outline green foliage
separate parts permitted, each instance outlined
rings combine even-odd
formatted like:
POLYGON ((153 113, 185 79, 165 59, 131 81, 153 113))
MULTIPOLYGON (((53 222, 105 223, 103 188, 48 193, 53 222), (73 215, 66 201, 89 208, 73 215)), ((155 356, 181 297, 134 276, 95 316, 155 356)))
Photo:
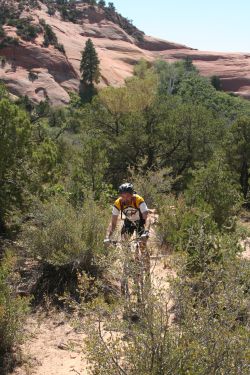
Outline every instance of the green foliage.
POLYGON ((11 351, 16 344, 20 342, 23 337, 23 324, 25 320, 26 315, 28 311, 28 301, 26 298, 22 298, 17 295, 13 281, 13 269, 15 264, 15 260, 13 256, 9 253, 8 252, 0 264, 0 335, 1 339, 0 344, 0 368, 2 368, 3 362, 3 357, 5 353, 11 351))
POLYGON ((233 226, 234 219, 239 211, 242 203, 242 198, 239 191, 239 187, 234 183, 234 179, 229 171, 227 166, 222 158, 218 158, 209 162, 207 166, 201 168, 193 173, 194 177, 188 188, 187 195, 188 200, 194 205, 198 205, 202 207, 207 205, 209 210, 210 210, 213 218, 220 228, 224 226, 233 226))
POLYGON ((44 24, 44 46, 47 47, 50 45, 56 45, 58 42, 56 35, 52 29, 50 25, 46 24, 44 24))
POLYGON ((59 156, 58 153, 58 148, 55 142, 54 142, 49 138, 45 138, 38 146, 33 152, 33 160, 39 172, 39 178, 40 182, 44 183, 50 181, 56 181, 56 168, 58 161, 59 156))
POLYGON ((222 265, 215 266, 210 272, 195 279, 191 282, 185 274, 181 273, 182 279, 178 280, 174 289, 177 313, 181 322, 181 328, 187 347, 185 358, 186 373, 202 374, 210 372, 215 373, 230 373, 235 374, 239 371, 243 374, 247 373, 248 362, 247 358, 248 354, 246 338, 248 334, 247 304, 250 297, 243 292, 247 285, 243 278, 246 277, 248 265, 237 259, 228 257, 227 261, 222 265))
POLYGON ((202 77, 195 73, 191 73, 185 76, 181 82, 178 89, 178 93, 185 101, 190 102, 190 101, 197 104, 211 102, 215 95, 216 91, 214 87, 212 86, 207 78, 202 77))
POLYGON ((212 271, 214 267, 218 265, 222 266, 225 259, 235 256, 235 254, 241 250, 239 245, 237 236, 231 235, 221 234, 214 229, 214 224, 210 217, 203 213, 199 213, 190 218, 190 222, 186 222, 185 232, 183 232, 182 242, 183 250, 188 254, 187 259, 186 268, 189 274, 194 275, 199 273, 204 275, 212 271))
POLYGON ((75 195, 81 197, 83 190, 91 191, 98 197, 105 188, 104 177, 106 172, 108 168, 108 164, 107 151, 103 142, 99 137, 95 137, 91 134, 87 135, 89 136, 83 138, 82 141, 81 149, 78 154, 72 178, 73 182, 73 190, 75 195))
POLYGON ((201 284, 199 290, 204 295, 196 294, 195 284, 190 281, 190 276, 185 273, 185 269, 180 269, 181 277, 171 282, 171 291, 174 297, 175 324, 171 324, 171 318, 168 303, 165 299, 164 291, 155 291, 147 297, 147 305, 136 324, 122 322, 119 317, 121 313, 119 305, 112 309, 101 303, 94 306, 96 314, 92 314, 85 328, 87 335, 88 358, 90 362, 90 373, 94 375, 115 375, 119 374, 134 375, 141 375, 162 374, 166 375, 211 374, 235 374, 240 373, 246 375, 248 371, 248 320, 246 312, 248 299, 244 293, 247 284, 242 281, 241 274, 247 275, 246 268, 236 258, 227 262, 224 269, 217 267, 206 278, 198 280, 201 284))
POLYGON ((214 88, 218 91, 221 91, 222 90, 222 86, 220 78, 217 76, 215 75, 211 77, 211 83, 214 88))
POLYGON ((176 93, 178 85, 182 76, 183 76, 185 71, 184 69, 184 65, 179 63, 179 62, 171 64, 166 62, 167 61, 160 60, 156 61, 154 65, 154 69, 158 77, 159 83, 158 82, 160 96, 161 95, 168 94, 172 94, 176 93))
POLYGON ((14 24, 17 28, 17 34, 22 38, 25 40, 30 41, 34 40, 42 30, 40 26, 39 25, 35 25, 31 23, 32 19, 26 18, 27 19, 12 20, 12 24, 14 24))
POLYGON ((0 97, 1 101, 3 99, 9 99, 9 93, 3 83, 0 82, 0 97))
POLYGON ((98 5, 103 8, 107 7, 106 6, 106 2, 103 0, 99 0, 98 5))
POLYGON ((178 179, 175 186, 176 190, 183 190, 190 178, 190 169, 195 169, 198 163, 205 163, 211 158, 220 138, 220 136, 223 132, 223 125, 218 119, 214 118, 213 114, 203 106, 188 104, 179 104, 170 113, 168 122, 165 122, 165 132, 163 133, 162 140, 168 147, 164 146, 165 150, 162 150, 162 159, 165 160, 165 165, 172 168, 174 176, 179 178, 178 179))
POLYGON ((130 174, 130 179, 133 183, 134 187, 138 194, 144 197, 145 201, 146 201, 149 208, 156 208, 160 207, 162 200, 165 200, 166 195, 170 193, 172 188, 173 182, 171 175, 170 170, 164 169, 156 171, 152 170, 148 170, 147 172, 143 171, 143 168, 138 169, 140 170, 132 169, 129 170, 130 174))
POLYGON ((1 49, 11 46, 18 46, 19 44, 19 40, 18 38, 6 36, 0 43, 0 49, 1 49))
POLYGON ((57 37, 52 28, 50 25, 46 24, 45 20, 41 19, 38 21, 43 28, 44 32, 44 44, 43 42, 44 47, 49 47, 47 46, 52 45, 57 49, 64 54, 65 52, 64 46, 62 44, 58 43, 58 41, 57 37))
POLYGON ((56 11, 56 10, 53 6, 49 5, 48 8, 48 10, 47 11, 50 16, 51 16, 55 15, 56 11))
POLYGON ((175 250, 180 251, 184 251, 189 241, 189 233, 193 226, 199 226, 199 223, 203 223, 206 227, 208 233, 215 234, 217 231, 216 224, 212 219, 210 214, 203 211, 197 208, 188 206, 184 198, 180 197, 177 199, 172 196, 167 196, 159 208, 159 221, 157 227, 157 234, 162 244, 175 250))
POLYGON ((1 2, 0 17, 0 24, 4 25, 10 19, 15 18, 13 19, 18 19, 22 10, 17 8, 16 4, 14 2, 8 1, 3 1, 1 2))
POLYGON ((100 73, 99 67, 100 63, 100 62, 93 43, 91 39, 88 39, 85 46, 84 50, 82 53, 82 57, 80 66, 80 70, 82 75, 82 80, 85 85, 88 86, 92 87, 94 83, 99 83, 100 73))
POLYGON ((108 9, 114 12, 116 11, 116 9, 113 2, 109 2, 108 5, 108 9))
POLYGON ((195 77, 198 73, 191 60, 187 59, 185 60, 177 61, 173 63, 169 63, 163 60, 157 60, 154 64, 153 68, 158 77, 158 87, 160 95, 166 95, 166 94, 170 95, 178 93, 180 83, 186 78, 190 76, 195 77))
POLYGON ((133 21, 123 16, 117 12, 115 7, 113 3, 109 1, 108 6, 107 6, 103 8, 105 11, 105 15, 108 20, 115 23, 116 24, 120 27, 127 33, 133 37, 138 43, 143 42, 144 38, 144 33, 137 28, 133 25, 133 21))
POLYGON ((5 31, 2 25, 0 23, 0 36, 1 38, 5 37, 5 31))
POLYGON ((103 249, 103 239, 107 225, 107 217, 105 209, 101 207, 90 197, 85 200, 83 206, 76 209, 67 201, 67 196, 52 197, 49 201, 34 207, 34 221, 32 225, 25 226, 23 232, 23 238, 27 246, 27 249, 39 259, 48 263, 59 266, 65 264, 80 265, 88 269, 91 265, 95 256, 102 253, 103 249))
POLYGON ((243 117, 239 117, 235 122, 230 128, 225 140, 224 149, 225 147, 227 161, 231 169, 236 176, 240 183, 243 195, 246 200, 248 199, 250 178, 250 116, 245 116, 243 117))
POLYGON ((236 119, 239 114, 248 113, 249 115, 250 107, 249 102, 236 97, 231 96, 223 92, 216 90, 209 80, 209 79, 202 77, 196 73, 191 73, 184 76, 179 85, 177 91, 178 95, 182 97, 185 102, 190 102, 203 105, 211 111, 214 111, 216 114, 229 120, 228 123, 236 119))
POLYGON ((7 217, 12 211, 23 206, 24 191, 27 181, 27 172, 26 168, 28 159, 31 154, 31 126, 27 115, 15 105, 11 103, 6 99, 2 99, 0 102, 0 179, 1 186, 0 193, 0 226, 2 231, 7 217))
POLYGON ((63 44, 58 44, 58 42, 55 46, 56 49, 62 53, 65 54, 65 49, 63 44))
POLYGON ((150 62, 144 59, 140 59, 140 61, 135 65, 134 70, 134 75, 142 79, 144 79, 146 77, 147 73, 151 66, 150 62))
MULTIPOLYGON (((11 222, 22 221, 22 243, 29 256, 33 256, 47 269, 85 270, 87 274, 93 270, 101 259, 113 271, 113 256, 104 249, 103 240, 111 210, 106 208, 113 202, 114 190, 123 180, 132 179, 136 189, 145 199, 148 205, 158 209, 159 218, 155 231, 163 246, 175 251, 173 255, 179 266, 176 279, 167 295, 173 300, 171 314, 166 305, 166 296, 152 287, 145 305, 138 306, 139 318, 137 324, 122 322, 123 300, 109 307, 101 305, 97 323, 95 319, 99 301, 93 301, 88 336, 88 344, 93 374, 151 374, 187 375, 216 374, 248 374, 246 365, 248 325, 247 311, 249 280, 249 262, 239 260, 240 243, 245 233, 238 231, 235 224, 242 202, 240 187, 246 202, 249 194, 249 123, 250 106, 248 102, 215 90, 210 81, 199 76, 191 61, 187 59, 171 65, 158 60, 152 67, 144 60, 135 67, 135 76, 125 81, 124 87, 103 89, 86 105, 77 94, 71 94, 71 104, 63 108, 50 108, 48 100, 35 105, 25 97, 18 100, 16 105, 10 102, 8 91, 0 84, 0 205, 1 233, 11 222), (108 334, 108 340, 102 338, 103 326, 108 334), (98 322, 102 322, 97 333, 98 322)), ((2 351, 9 350, 16 338, 13 332, 20 332, 15 323, 20 321, 18 317, 23 301, 17 298, 1 263, 0 270, 0 335, 7 337, 2 351), (12 312, 6 319, 6 311, 12 312), (10 308, 4 308, 8 301, 10 308)), ((88 64, 89 71, 83 80, 85 87, 94 90, 94 84, 99 76, 99 62, 92 43, 90 56, 96 64, 96 71, 88 64)), ((59 45, 50 26, 41 20, 48 44, 59 45)), ((84 292, 96 284, 83 273, 82 280, 84 292)), ((62 1, 57 6, 75 7, 62 1)), ((83 302, 94 297, 90 292, 83 302)), ((119 17, 117 13, 109 10, 113 17, 119 17)), ((30 73, 29 77, 32 81, 36 77, 30 73)))

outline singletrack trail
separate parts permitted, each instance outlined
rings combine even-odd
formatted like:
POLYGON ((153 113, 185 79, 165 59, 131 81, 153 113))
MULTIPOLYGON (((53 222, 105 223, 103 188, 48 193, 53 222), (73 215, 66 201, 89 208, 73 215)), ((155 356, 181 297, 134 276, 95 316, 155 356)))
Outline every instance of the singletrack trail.
MULTIPOLYGON (((21 347, 23 362, 21 366, 16 368, 12 374, 17 375, 68 375, 73 374, 89 375, 83 343, 85 335, 73 328, 63 313, 59 313, 52 310, 47 314, 44 312, 37 312, 29 317, 25 329, 27 337, 21 347)), ((174 271, 171 267, 169 262, 170 256, 168 253, 162 254, 155 231, 155 224, 157 220, 157 216, 153 211, 150 216, 152 224, 150 231, 149 247, 151 252, 151 270, 152 284, 154 288, 161 288, 166 296, 166 302, 169 310, 172 304, 168 297, 168 290, 169 288, 168 277, 175 277, 174 271)))
POLYGON ((242 254, 242 257, 245 259, 250 260, 250 237, 248 238, 242 243, 244 250, 242 254))
POLYGON ((15 370, 12 374, 17 375, 72 375, 76 374, 87 375, 87 362, 82 352, 82 345, 84 337, 83 333, 77 331, 68 323, 63 314, 54 313, 52 312, 47 316, 43 313, 39 312, 29 317, 26 326, 27 339, 22 346, 23 365, 15 370))

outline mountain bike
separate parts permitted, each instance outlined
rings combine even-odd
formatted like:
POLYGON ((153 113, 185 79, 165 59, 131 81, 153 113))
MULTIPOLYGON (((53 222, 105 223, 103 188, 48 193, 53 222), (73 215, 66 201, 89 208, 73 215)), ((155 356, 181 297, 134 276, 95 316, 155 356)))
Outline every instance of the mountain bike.
POLYGON ((122 260, 121 289, 121 293, 125 300, 125 303, 128 308, 134 305, 139 305, 143 306, 146 301, 147 294, 149 290, 151 282, 150 277, 150 256, 145 242, 139 237, 131 239, 125 239, 121 241, 110 241, 110 244, 115 246, 120 249, 120 256, 122 260))

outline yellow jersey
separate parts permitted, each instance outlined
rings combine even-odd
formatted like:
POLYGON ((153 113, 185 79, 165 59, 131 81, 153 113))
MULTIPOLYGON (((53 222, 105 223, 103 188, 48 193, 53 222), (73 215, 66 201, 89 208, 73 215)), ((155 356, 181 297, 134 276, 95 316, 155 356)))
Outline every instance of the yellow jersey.
POLYGON ((140 220, 142 219, 142 215, 143 213, 148 211, 147 205, 146 204, 144 200, 140 195, 136 194, 135 193, 132 197, 131 203, 128 206, 122 199, 122 197, 120 197, 115 201, 112 214, 115 215, 119 215, 120 212, 124 214, 127 217, 125 218, 131 221, 131 222, 135 222, 140 220))

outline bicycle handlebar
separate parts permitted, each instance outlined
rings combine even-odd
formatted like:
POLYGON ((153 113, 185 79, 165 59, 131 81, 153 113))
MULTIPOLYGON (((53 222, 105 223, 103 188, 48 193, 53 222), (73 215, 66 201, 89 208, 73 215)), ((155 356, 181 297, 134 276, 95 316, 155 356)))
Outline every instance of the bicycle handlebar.
POLYGON ((119 240, 121 241, 115 240, 105 240, 104 243, 108 245, 108 244, 113 245, 123 244, 125 242, 129 244, 135 242, 139 242, 143 241, 143 238, 139 237, 137 237, 131 240, 119 240))

